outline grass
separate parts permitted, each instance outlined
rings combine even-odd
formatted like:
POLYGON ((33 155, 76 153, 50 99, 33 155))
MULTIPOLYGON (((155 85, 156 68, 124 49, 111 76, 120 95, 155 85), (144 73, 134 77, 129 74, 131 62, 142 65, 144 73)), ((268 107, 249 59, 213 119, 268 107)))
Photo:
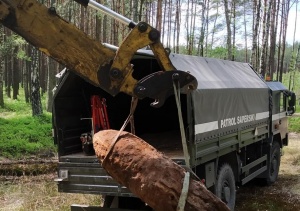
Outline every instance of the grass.
MULTIPOLYGON (((31 104, 26 103, 22 94, 21 94, 17 100, 13 100, 9 98, 5 98, 5 104, 4 108, 0 108, 0 157, 12 158, 16 158, 18 159, 34 155, 38 155, 42 154, 56 151, 56 147, 54 146, 52 138, 51 125, 51 113, 45 111, 45 107, 43 115, 32 117, 31 104)), ((45 104, 45 100, 43 96, 43 105, 45 104)), ((23 93, 23 90, 20 90, 20 93, 23 93)))
POLYGON ((293 165, 297 166, 300 165, 300 155, 296 155, 298 156, 295 156, 292 162, 292 166, 293 165))
POLYGON ((289 117, 288 127, 289 131, 294 132, 295 132, 299 133, 300 131, 300 117, 298 116, 293 116, 289 117))
POLYGON ((57 191, 57 185, 54 181, 55 175, 43 175, 36 177, 22 177, 15 180, 9 181, 0 181, 0 211, 14 210, 15 211, 25 211, 29 210, 34 211, 49 211, 53 210, 64 211, 70 211, 70 205, 74 204, 97 205, 101 205, 103 201, 101 195, 81 194, 61 193, 57 191))
MULTIPOLYGON (((294 72, 290 73, 287 73, 283 75, 283 84, 284 84, 286 88, 290 88, 294 93, 295 91, 297 101, 296 104, 296 113, 300 113, 300 103, 298 99, 300 99, 300 72, 296 71, 294 74, 294 72), (290 81, 290 75, 294 76, 294 82, 292 81, 290 81)), ((289 118, 289 131, 296 132, 300 133, 300 117, 296 116, 293 116, 289 118)))

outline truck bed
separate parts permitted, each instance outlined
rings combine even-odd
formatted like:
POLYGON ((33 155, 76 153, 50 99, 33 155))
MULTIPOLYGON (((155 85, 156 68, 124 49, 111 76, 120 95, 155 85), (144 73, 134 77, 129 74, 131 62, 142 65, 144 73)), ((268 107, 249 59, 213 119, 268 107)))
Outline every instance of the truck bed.
MULTIPOLYGON (((133 196, 131 192, 125 187, 121 185, 111 178, 99 163, 98 158, 94 155, 86 155, 82 152, 59 156, 59 178, 65 178, 64 180, 58 183, 58 189, 60 192, 79 193, 102 194, 117 196, 133 196)), ((184 165, 184 159, 180 135, 179 131, 170 131, 166 132, 146 134, 138 136, 140 137, 175 162, 180 165, 184 165)))
POLYGON ((166 131, 168 132, 154 133, 144 134, 140 135, 140 139, 141 138, 145 141, 164 154, 172 159, 180 159, 184 160, 184 158, 181 140, 180 132, 178 131, 166 131))
MULTIPOLYGON (((174 160, 184 160, 184 158, 181 141, 180 133, 177 131, 168 131, 168 132, 145 134, 141 135, 140 138, 141 138, 148 143, 154 147, 168 157, 174 160)), ((61 158, 59 159, 64 161, 78 159, 84 162, 85 160, 87 161, 91 161, 95 162, 96 156, 94 155, 86 155, 82 152, 77 152, 70 154, 59 157, 61 158)))

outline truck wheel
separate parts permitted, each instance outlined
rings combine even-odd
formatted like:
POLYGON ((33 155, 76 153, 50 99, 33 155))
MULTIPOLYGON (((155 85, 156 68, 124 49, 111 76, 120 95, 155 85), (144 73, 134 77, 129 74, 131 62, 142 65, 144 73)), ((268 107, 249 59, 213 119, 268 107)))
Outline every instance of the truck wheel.
POLYGON ((266 181, 267 185, 270 185, 276 181, 278 177, 280 164, 281 157, 280 152, 280 147, 278 142, 274 142, 271 151, 270 160, 268 165, 267 176, 266 181))
POLYGON ((236 197, 236 192, 235 179, 231 166, 228 164, 226 163, 222 165, 218 172, 218 174, 215 186, 215 195, 221 199, 230 209, 230 210, 234 210, 236 197))

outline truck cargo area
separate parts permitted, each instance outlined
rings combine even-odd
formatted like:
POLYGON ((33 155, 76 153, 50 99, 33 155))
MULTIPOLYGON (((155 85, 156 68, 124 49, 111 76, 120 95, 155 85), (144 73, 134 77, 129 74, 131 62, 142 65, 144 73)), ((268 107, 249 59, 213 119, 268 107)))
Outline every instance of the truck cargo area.
MULTIPOLYGON (((85 157, 81 147, 80 134, 92 131, 92 127, 90 119, 92 115, 90 99, 92 95, 98 95, 106 99, 108 117, 112 129, 119 130, 122 126, 129 113, 130 109, 131 97, 124 94, 119 94, 115 97, 110 96, 102 90, 86 82, 72 72, 68 72, 60 89, 55 98, 55 108, 54 106, 56 128, 59 135, 56 141, 60 146, 59 151, 60 156, 65 157, 85 157)), ((183 158, 180 132, 178 120, 177 109, 174 96, 170 96, 166 101, 164 105, 160 108, 154 108, 149 106, 153 99, 147 99, 139 100, 134 116, 134 123, 136 135, 140 137, 156 148, 172 158, 183 158)), ((183 117, 186 117, 186 97, 183 95, 181 96, 183 117)), ((130 132, 130 124, 124 129, 130 132)))

